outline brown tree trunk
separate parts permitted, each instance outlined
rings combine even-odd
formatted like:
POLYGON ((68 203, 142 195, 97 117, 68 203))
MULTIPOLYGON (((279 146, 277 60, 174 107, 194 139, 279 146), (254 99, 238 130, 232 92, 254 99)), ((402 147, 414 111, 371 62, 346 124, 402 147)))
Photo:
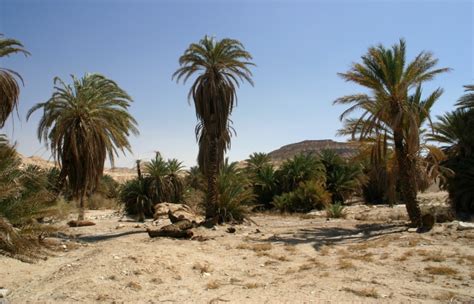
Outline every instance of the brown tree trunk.
POLYGON ((409 218, 413 227, 421 227, 421 211, 417 199, 417 190, 418 192, 416 177, 416 167, 415 160, 409 157, 407 149, 403 142, 403 131, 399 130, 394 130, 394 135, 395 149, 397 160, 400 185, 400 193, 401 199, 405 204, 409 218))
POLYGON ((212 137, 210 141, 209 158, 209 167, 207 171, 207 179, 208 185, 206 210, 205 215, 207 221, 213 221, 215 225, 217 222, 217 216, 216 211, 218 200, 218 189, 217 185, 218 167, 218 155, 217 139, 212 137))
POLYGON ((81 193, 79 201, 79 208, 78 221, 83 221, 84 219, 85 210, 84 205, 84 193, 81 193))

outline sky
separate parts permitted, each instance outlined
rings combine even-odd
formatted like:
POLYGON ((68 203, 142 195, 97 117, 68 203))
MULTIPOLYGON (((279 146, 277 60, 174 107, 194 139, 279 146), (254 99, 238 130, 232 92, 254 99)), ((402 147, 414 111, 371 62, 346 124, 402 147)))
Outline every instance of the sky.
POLYGON ((97 72, 117 82, 135 100, 129 110, 139 123, 140 136, 130 138, 133 152, 116 158, 116 166, 132 167, 136 159, 150 159, 157 150, 166 158, 178 158, 188 166, 195 165, 198 149, 194 133, 196 119, 194 108, 188 103, 187 95, 191 82, 178 84, 170 78, 178 66, 178 60, 190 43, 198 42, 204 35, 240 40, 253 56, 256 67, 252 68, 255 85, 243 84, 238 91, 238 105, 231 117, 238 135, 232 138, 231 150, 227 154, 231 160, 244 160, 253 152, 269 152, 284 145, 309 139, 330 139, 346 141, 335 134, 342 125, 338 118, 345 106, 333 106, 332 102, 339 97, 365 91, 356 85, 344 82, 337 74, 348 70, 352 62, 358 62, 370 46, 381 43, 388 47, 404 38, 407 43, 408 61, 424 50, 432 52, 439 60, 439 67, 451 67, 452 71, 423 86, 426 95, 439 86, 446 90, 431 112, 434 117, 452 109, 455 102, 463 93, 463 85, 474 83, 474 40, 473 2, 452 0, 438 1, 356 1, 304 1, 292 0, 220 1, 62 0, 0 0, 0 33, 21 41, 32 56, 17 55, 0 59, 0 67, 14 69, 24 78, 17 116, 1 131, 17 144, 18 151, 27 156, 36 155, 47 159, 51 156, 44 143, 38 141, 36 131, 41 113, 37 111, 27 122, 25 113, 36 103, 46 101, 53 93, 53 78, 58 76, 70 83, 70 74, 82 76, 86 73, 97 72))

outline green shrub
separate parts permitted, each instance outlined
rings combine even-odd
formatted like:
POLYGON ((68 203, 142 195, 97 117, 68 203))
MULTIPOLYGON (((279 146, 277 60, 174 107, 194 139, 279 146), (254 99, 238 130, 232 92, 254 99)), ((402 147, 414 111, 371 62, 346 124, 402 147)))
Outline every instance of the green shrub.
POLYGON ((322 209, 331 202, 331 194, 324 189, 324 185, 317 181, 307 181, 305 182, 301 182, 298 188, 294 191, 284 193, 278 196, 275 196, 273 202, 274 206, 279 210, 283 212, 308 212, 314 209, 322 209))
POLYGON ((276 174, 279 185, 279 193, 291 192, 298 188, 301 182, 305 182, 310 180, 314 180, 322 182, 325 182, 325 168, 316 156, 312 154, 299 154, 290 159, 285 161, 277 171, 276 174))
POLYGON ((344 218, 346 215, 345 211, 345 207, 339 202, 331 204, 329 204, 326 208, 326 214, 328 218, 344 218))
POLYGON ((148 195, 148 189, 147 180, 142 178, 136 178, 126 182, 121 188, 119 194, 119 200, 124 206, 126 213, 130 215, 138 215, 140 220, 144 220, 144 217, 153 217, 154 212, 152 202, 148 195))
POLYGON ((326 176, 326 189, 332 194, 332 203, 339 202, 344 203, 346 199, 359 190, 364 182, 365 176, 363 175, 362 166, 358 163, 353 161, 349 162, 344 159, 332 150, 326 149, 321 151, 320 158, 321 162, 325 168, 326 176))
POLYGON ((245 218, 248 211, 248 205, 254 201, 255 197, 251 185, 251 183, 243 169, 237 168, 238 162, 229 163, 227 158, 220 171, 217 182, 218 186, 218 195, 217 214, 219 223, 228 222, 242 222, 245 218))

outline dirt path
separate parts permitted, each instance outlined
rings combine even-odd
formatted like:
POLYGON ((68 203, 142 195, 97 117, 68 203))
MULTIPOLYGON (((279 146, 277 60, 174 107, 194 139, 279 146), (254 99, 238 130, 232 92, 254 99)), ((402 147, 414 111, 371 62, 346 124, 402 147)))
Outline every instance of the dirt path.
POLYGON ((376 303, 474 301, 474 231, 458 231, 445 225, 437 225, 432 232, 424 234, 409 233, 400 221, 386 224, 352 219, 328 221, 324 218, 301 218, 297 216, 258 215, 253 218, 260 226, 237 226, 236 234, 228 234, 224 225, 216 230, 195 229, 195 234, 211 238, 204 242, 160 238, 150 239, 144 231, 144 225, 128 222, 119 222, 119 216, 110 211, 91 211, 86 215, 98 224, 90 227, 67 228, 65 234, 77 236, 77 241, 61 241, 68 251, 58 252, 47 260, 31 265, 0 256, 0 286, 12 290, 7 299, 12 303, 72 303, 76 302, 133 303, 265 303, 370 302, 376 303))

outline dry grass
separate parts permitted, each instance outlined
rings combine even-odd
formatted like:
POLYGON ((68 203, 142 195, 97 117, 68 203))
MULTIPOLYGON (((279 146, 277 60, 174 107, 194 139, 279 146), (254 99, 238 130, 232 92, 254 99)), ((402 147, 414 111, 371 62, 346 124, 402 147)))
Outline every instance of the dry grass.
POLYGON ((447 259, 446 258, 442 253, 441 250, 438 251, 429 253, 422 261, 442 262, 443 262, 447 259))
POLYGON ((434 299, 439 301, 443 301, 451 302, 456 299, 456 294, 450 291, 446 291, 448 292, 443 292, 435 296, 434 299))
POLYGON ((213 289, 218 289, 221 285, 219 281, 215 280, 211 281, 209 281, 206 285, 206 289, 210 290, 213 289))
POLYGON ((212 272, 212 269, 209 263, 207 262, 205 262, 201 263, 197 262, 193 265, 192 269, 195 270, 197 270, 201 273, 199 274, 210 273, 212 272))
POLYGON ((289 252, 294 253, 298 250, 297 249, 295 245, 290 245, 288 244, 284 246, 284 250, 288 251, 289 252))
POLYGON ((338 262, 339 269, 354 269, 356 268, 354 264, 352 262, 345 259, 340 258, 338 262))
POLYGON ((138 291, 142 289, 142 287, 139 283, 135 282, 132 281, 127 284, 127 287, 133 290, 138 291))
POLYGON ((315 268, 324 268, 324 265, 315 258, 313 257, 314 258, 309 258, 307 261, 307 263, 300 265, 299 270, 302 271, 309 270, 315 268))
POLYGON ((458 271, 455 269, 445 266, 439 266, 441 267, 433 266, 429 266, 424 269, 424 270, 433 275, 445 275, 447 276, 454 275, 458 274, 458 271))
POLYGON ((362 254, 360 255, 352 256, 349 258, 359 260, 366 262, 373 262, 373 255, 375 254, 368 252, 362 252, 362 254))
POLYGON ((244 287, 247 289, 253 289, 257 288, 264 287, 264 284, 253 282, 252 283, 248 283, 244 284, 244 287))
POLYGON ((406 261, 409 257, 413 256, 413 251, 407 251, 405 252, 399 257, 394 260, 398 261, 406 261))
POLYGON ((379 298, 380 297, 375 288, 367 289, 369 288, 358 290, 350 288, 345 287, 341 290, 348 292, 350 292, 358 296, 363 297, 379 298))
POLYGON ((326 245, 322 246, 321 246, 319 250, 320 255, 325 256, 329 254, 330 252, 330 247, 326 245))
POLYGON ((256 252, 267 251, 272 249, 272 245, 269 243, 264 243, 250 244, 242 243, 237 246, 236 249, 241 249, 252 250, 256 252))

